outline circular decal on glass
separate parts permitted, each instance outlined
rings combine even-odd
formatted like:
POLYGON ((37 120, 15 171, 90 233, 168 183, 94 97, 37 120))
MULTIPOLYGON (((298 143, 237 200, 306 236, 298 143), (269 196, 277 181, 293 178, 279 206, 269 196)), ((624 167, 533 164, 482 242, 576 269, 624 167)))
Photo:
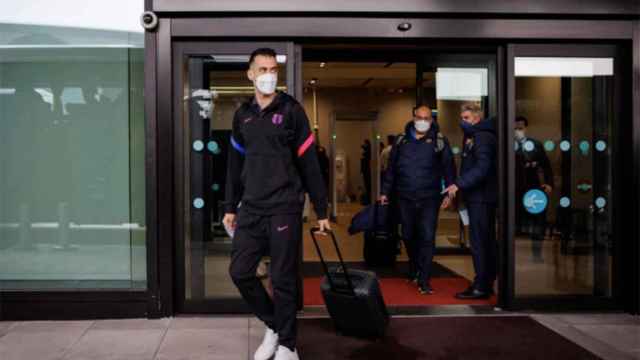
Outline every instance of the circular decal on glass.
POLYGON ((547 140, 544 144, 544 147, 546 151, 550 152, 554 150, 555 148, 555 143, 552 141, 551 140, 547 140))
POLYGON ((208 150, 212 153, 214 154, 218 154, 220 151, 218 144, 214 141, 209 141, 207 145, 208 150))
POLYGON ((602 197, 598 197, 595 201, 596 208, 597 207, 601 209, 605 207, 607 202, 606 203, 606 199, 602 197))
POLYGON ((595 145, 595 149, 600 152, 602 152, 606 150, 607 146, 606 142, 602 140, 598 140, 595 145))
POLYGON ((571 204, 571 202, 569 198, 567 197, 562 197, 560 200, 560 206, 564 208, 566 208, 570 206, 571 204))
POLYGON ((204 205, 204 200, 201 198, 195 198, 193 201, 193 206, 198 209, 201 209, 204 205))
POLYGON ((201 140, 197 140, 195 141, 194 141, 192 146, 195 151, 199 151, 203 150, 204 146, 204 144, 201 140))
POLYGON ((217 192, 217 190, 218 192, 220 188, 219 184, 215 183, 212 186, 212 190, 217 192))
POLYGON ((523 198, 523 204, 525 208, 529 213, 534 214, 538 214, 544 211, 546 208, 548 201, 547 197, 545 193, 537 189, 533 189, 528 191, 523 198))
POLYGON ((571 146, 570 142, 566 140, 563 140, 560 144, 560 148, 561 150, 566 152, 566 151, 570 150, 571 146))
POLYGON ((588 154, 590 147, 590 145, 588 141, 581 141, 579 145, 579 148, 582 154, 586 156, 588 154))
POLYGON ((452 152, 455 156, 456 155, 460 153, 460 148, 456 146, 452 147, 452 152))
POLYGON ((530 152, 534 150, 535 146, 533 142, 529 140, 524 143, 523 148, 525 151, 530 152))

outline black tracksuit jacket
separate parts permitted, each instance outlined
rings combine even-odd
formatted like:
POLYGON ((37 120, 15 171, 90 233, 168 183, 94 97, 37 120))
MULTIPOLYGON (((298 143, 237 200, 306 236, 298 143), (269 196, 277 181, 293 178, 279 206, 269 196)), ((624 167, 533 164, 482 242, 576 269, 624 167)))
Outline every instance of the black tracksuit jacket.
POLYGON ((238 206, 251 213, 262 215, 289 214, 303 212, 305 190, 309 192, 314 208, 319 219, 327 219, 327 194, 316 151, 313 134, 309 126, 309 122, 302 106, 292 97, 279 91, 272 103, 263 109, 253 100, 242 105, 236 112, 233 120, 231 142, 233 148, 229 152, 225 208, 225 213, 236 213, 238 206))

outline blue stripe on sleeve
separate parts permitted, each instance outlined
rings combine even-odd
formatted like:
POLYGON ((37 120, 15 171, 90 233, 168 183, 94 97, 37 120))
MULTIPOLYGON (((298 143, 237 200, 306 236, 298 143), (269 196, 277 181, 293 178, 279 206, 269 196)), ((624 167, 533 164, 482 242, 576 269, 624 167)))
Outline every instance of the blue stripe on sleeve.
POLYGON ((245 155, 246 151, 245 150, 233 137, 230 138, 233 148, 234 148, 239 152, 244 155, 245 155))

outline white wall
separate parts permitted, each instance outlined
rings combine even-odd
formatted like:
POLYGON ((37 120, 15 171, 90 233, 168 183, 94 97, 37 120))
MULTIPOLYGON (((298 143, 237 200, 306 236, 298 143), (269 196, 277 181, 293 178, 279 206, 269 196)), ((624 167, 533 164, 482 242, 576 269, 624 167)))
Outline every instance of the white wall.
POLYGON ((37 25, 72 27, 133 32, 143 32, 139 19, 141 14, 144 10, 144 0, 111 0, 107 1, 87 0, 23 0, 17 1, 3 0, 0 13, 0 23, 7 23, 37 25))

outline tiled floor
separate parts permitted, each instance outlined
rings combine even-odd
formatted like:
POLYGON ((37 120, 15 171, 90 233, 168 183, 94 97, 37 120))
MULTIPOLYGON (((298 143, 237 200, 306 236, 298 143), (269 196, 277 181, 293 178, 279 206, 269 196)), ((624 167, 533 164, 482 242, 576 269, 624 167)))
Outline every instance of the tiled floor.
MULTIPOLYGON (((45 359, 116 360, 160 359, 164 360, 237 359, 252 359, 252 355, 261 340, 264 327, 257 319, 246 317, 179 317, 154 320, 138 319, 87 321, 68 321, 0 322, 0 360, 41 360, 45 359)), ((605 359, 640 359, 640 318, 622 314, 539 315, 534 313, 533 318, 605 359)))

